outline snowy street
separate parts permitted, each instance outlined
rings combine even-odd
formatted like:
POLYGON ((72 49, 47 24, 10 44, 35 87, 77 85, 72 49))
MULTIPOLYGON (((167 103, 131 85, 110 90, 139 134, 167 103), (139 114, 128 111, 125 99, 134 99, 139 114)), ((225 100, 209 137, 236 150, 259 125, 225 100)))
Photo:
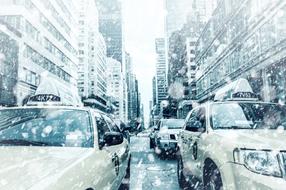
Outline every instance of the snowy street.
POLYGON ((131 138, 131 152, 132 156, 131 165, 130 186, 130 190, 164 190, 176 190, 180 189, 177 180, 177 172, 176 174, 177 161, 174 159, 169 159, 163 160, 158 157, 154 152, 154 150, 149 148, 149 137, 135 137, 135 136, 131 138))

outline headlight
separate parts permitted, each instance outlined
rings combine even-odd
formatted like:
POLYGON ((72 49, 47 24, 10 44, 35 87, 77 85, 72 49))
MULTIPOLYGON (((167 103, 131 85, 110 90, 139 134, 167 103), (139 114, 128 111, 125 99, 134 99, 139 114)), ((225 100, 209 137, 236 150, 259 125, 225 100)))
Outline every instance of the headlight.
POLYGON ((282 177, 282 173, 279 164, 277 156, 277 153, 272 152, 270 151, 250 150, 236 149, 233 154, 234 156, 234 162, 240 164, 244 165, 247 169, 253 172, 265 175, 269 175, 277 177, 282 177))
POLYGON ((159 138, 165 140, 169 139, 169 134, 161 134, 160 133, 159 138))

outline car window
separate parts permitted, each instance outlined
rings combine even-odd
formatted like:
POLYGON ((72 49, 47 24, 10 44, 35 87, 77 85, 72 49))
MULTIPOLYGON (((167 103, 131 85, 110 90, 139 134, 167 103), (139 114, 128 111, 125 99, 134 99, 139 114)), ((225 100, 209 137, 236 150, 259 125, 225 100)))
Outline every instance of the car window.
POLYGON ((103 115, 104 120, 106 121, 109 127, 112 132, 120 132, 120 130, 116 124, 112 119, 105 115, 103 115))
POLYGON ((199 108, 195 108, 192 113, 191 111, 190 117, 187 122, 185 126, 185 130, 189 130, 189 127, 194 128, 205 128, 206 126, 206 112, 204 107, 197 107, 199 108))
POLYGON ((200 107, 197 113, 197 118, 200 122, 201 123, 203 128, 207 127, 206 126, 206 111, 204 107, 200 107))
POLYGON ((103 118, 99 113, 95 113, 96 124, 97 126, 98 133, 98 137, 99 143, 102 143, 104 140, 104 135, 106 132, 110 132, 109 126, 107 124, 103 118))
POLYGON ((0 113, 1 122, 0 131, 0 145, 36 145, 51 146, 78 147, 89 147, 93 146, 93 133, 89 114, 87 111, 68 109, 56 109, 33 108, 29 109, 21 109, 1 110, 0 113), (5 143, 10 142, 12 143, 5 143))

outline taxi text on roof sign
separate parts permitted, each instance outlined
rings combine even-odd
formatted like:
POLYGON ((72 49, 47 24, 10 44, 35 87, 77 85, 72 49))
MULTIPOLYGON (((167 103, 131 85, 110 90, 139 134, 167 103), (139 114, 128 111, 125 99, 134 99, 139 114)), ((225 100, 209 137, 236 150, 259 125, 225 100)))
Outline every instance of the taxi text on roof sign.
POLYGON ((35 95, 31 96, 28 101, 27 105, 39 105, 41 104, 69 106, 78 106, 76 107, 83 106, 83 105, 77 91, 76 87, 70 84, 65 84, 65 85, 59 82, 52 77, 50 76, 44 76, 41 82, 36 91, 35 95))
POLYGON ((254 93, 249 83, 246 79, 242 78, 241 78, 237 80, 231 83, 230 83, 216 92, 214 99, 214 101, 234 100, 258 100, 258 96, 254 93))

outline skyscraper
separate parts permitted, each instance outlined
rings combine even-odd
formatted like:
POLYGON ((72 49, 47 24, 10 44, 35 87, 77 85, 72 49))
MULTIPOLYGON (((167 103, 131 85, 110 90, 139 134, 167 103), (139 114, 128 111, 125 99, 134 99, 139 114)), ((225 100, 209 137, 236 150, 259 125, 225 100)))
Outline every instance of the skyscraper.
POLYGON ((107 56, 112 58, 115 59, 121 63, 122 63, 123 56, 122 43, 123 39, 122 30, 122 17, 121 2, 118 0, 95 0, 97 4, 99 12, 99 30, 103 35, 104 38, 106 42, 107 50, 107 56))
POLYGON ((166 18, 166 24, 165 28, 166 32, 166 37, 169 38, 174 31, 179 30, 181 29, 186 21, 187 17, 191 10, 192 4, 192 0, 165 0, 165 4, 167 13, 166 18))
POLYGON ((106 47, 105 42, 102 36, 98 30, 98 13, 96 5, 94 1, 86 0, 77 1, 79 9, 78 17, 79 31, 78 41, 79 51, 79 67, 78 71, 79 75, 78 82, 79 95, 85 99, 92 97, 96 97, 102 99, 104 99, 106 92, 106 47))
POLYGON ((125 120, 124 109, 124 100, 123 95, 124 97, 123 90, 123 75, 121 69, 121 63, 118 61, 112 58, 107 58, 107 82, 108 80, 107 87, 107 94, 110 98, 111 99, 115 101, 116 109, 114 114, 120 118, 123 122, 125 120))
POLYGON ((157 86, 156 79, 155 75, 152 79, 152 95, 153 93, 152 99, 152 103, 153 103, 152 107, 156 105, 157 103, 157 86))
POLYGON ((77 7, 73 5, 73 1, 67 1, 59 0, 53 1, 49 0, 41 1, 25 0, 27 1, 4 0, 6 1, 1 1, 0 14, 0 20, 3 25, 17 32, 18 36, 16 40, 18 42, 19 48, 18 56, 14 57, 18 59, 18 74, 14 93, 17 98, 17 103, 22 104, 24 99, 34 94, 44 75, 49 77, 57 81, 65 86, 71 86, 76 87, 77 83, 77 67, 78 63, 77 58, 77 44, 76 35, 77 31, 76 18, 77 7))
POLYGON ((156 103, 160 105, 162 100, 166 100, 167 98, 167 85, 168 87, 167 80, 167 70, 165 48, 165 39, 163 38, 157 38, 155 41, 156 51, 157 55, 156 74, 156 80, 157 92, 156 103))

